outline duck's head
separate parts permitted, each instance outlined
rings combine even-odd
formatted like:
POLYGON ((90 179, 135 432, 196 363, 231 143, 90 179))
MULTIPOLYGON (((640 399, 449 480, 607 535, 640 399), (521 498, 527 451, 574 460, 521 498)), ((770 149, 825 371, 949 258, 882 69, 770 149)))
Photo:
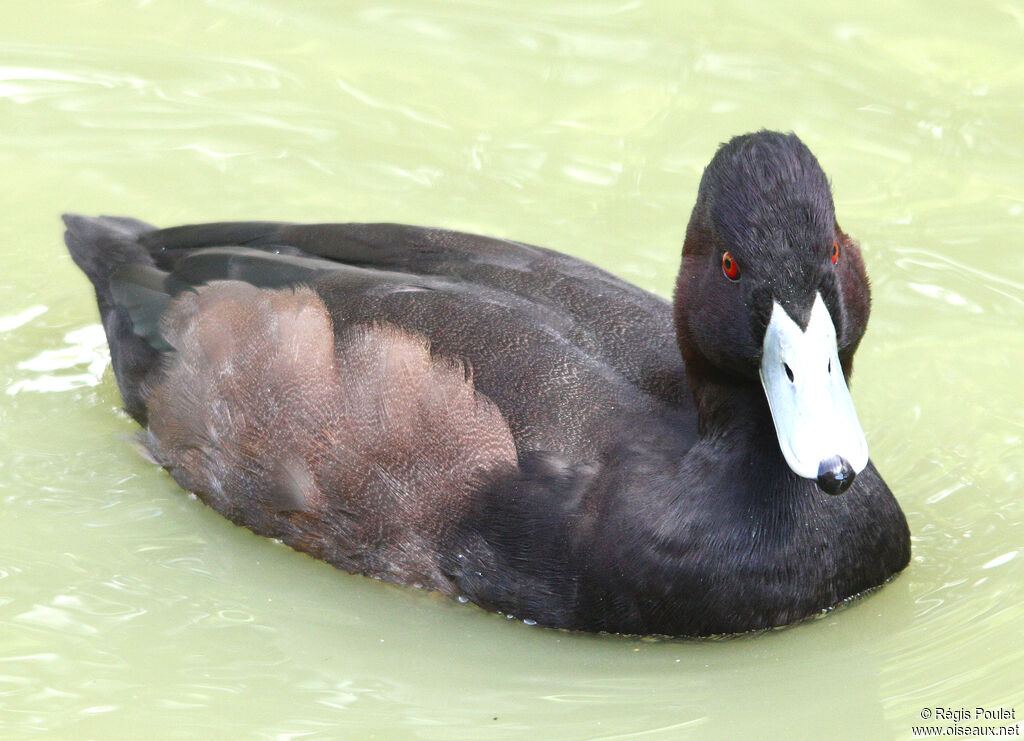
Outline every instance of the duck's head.
POLYGON ((794 135, 763 131, 734 138, 720 148, 704 172, 687 232, 676 292, 676 323, 681 347, 694 389, 711 379, 726 385, 761 385, 767 398, 780 449, 789 467, 799 476, 816 480, 821 489, 833 495, 845 491, 868 462, 867 444, 847 387, 853 356, 866 327, 871 297, 859 248, 837 225, 829 182, 812 152, 794 135))

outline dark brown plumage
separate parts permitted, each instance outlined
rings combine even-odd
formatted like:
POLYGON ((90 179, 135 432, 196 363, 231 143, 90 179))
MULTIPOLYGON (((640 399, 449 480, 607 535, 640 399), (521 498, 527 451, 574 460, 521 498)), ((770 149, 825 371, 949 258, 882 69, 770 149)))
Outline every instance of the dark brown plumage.
POLYGON ((884 582, 909 562, 909 532, 898 504, 852 435, 853 463, 838 455, 805 463, 774 416, 765 393, 790 394, 770 384, 769 341, 830 343, 796 372, 820 374, 844 424, 852 418, 841 397, 869 316, 869 289, 858 245, 838 228, 827 180, 815 158, 795 136, 761 132, 734 139, 719 150, 705 173, 687 231, 674 306, 587 263, 540 247, 442 230, 386 224, 291 225, 262 222, 194 225, 161 230, 131 219, 66 217, 68 248, 93 283, 125 406, 146 429, 149 447, 177 481, 233 520, 353 572, 422 585, 543 624, 578 629, 693 635, 751 630, 793 622, 884 582))

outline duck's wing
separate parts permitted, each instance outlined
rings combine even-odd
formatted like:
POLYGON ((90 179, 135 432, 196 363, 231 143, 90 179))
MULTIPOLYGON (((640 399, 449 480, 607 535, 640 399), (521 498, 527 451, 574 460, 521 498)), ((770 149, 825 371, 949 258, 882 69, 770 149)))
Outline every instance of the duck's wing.
MULTIPOLYGON (((141 240, 159 266, 170 269, 184 258, 194 278, 223 276, 227 261, 238 267, 248 257, 231 257, 225 249, 240 248, 288 258, 307 258, 384 273, 399 283, 397 275, 406 275, 412 282, 438 279, 460 287, 461 295, 495 293, 517 298, 533 305, 552 322, 558 316, 570 317, 574 332, 569 339, 620 374, 639 389, 670 404, 686 403, 682 364, 676 341, 670 303, 585 261, 555 251, 518 242, 442 229, 385 223, 299 224, 264 222, 227 222, 176 227, 148 232, 141 240), (190 259, 198 252, 212 252, 200 261, 190 259)), ((247 273, 271 285, 275 280, 287 283, 292 273, 267 264, 266 275, 254 276, 255 265, 247 273)), ((321 262, 318 271, 329 267, 321 262)))
MULTIPOLYGON (((316 250, 340 253, 345 226, 301 227, 270 224, 214 224, 158 230, 133 222, 129 229, 116 219, 69 217, 68 241, 74 251, 101 266, 91 272, 102 305, 112 306, 116 332, 107 331, 120 382, 127 406, 140 420, 145 415, 142 397, 147 375, 161 366, 152 358, 170 349, 160 325, 166 308, 183 290, 220 281, 242 282, 264 289, 310 285, 322 299, 339 339, 353 326, 389 325, 426 338, 435 354, 468 363, 477 389, 493 400, 508 421, 520 450, 550 450, 579 461, 597 457, 625 411, 677 414, 664 399, 644 388, 636 379, 682 379, 681 360, 661 360, 667 349, 647 350, 651 337, 626 322, 609 304, 600 305, 598 291, 578 277, 581 290, 595 294, 588 304, 578 307, 579 294, 563 294, 551 300, 540 283, 532 283, 527 260, 551 255, 551 264, 564 263, 567 271, 599 272, 597 268, 548 251, 509 243, 504 271, 518 271, 523 290, 513 290, 499 280, 475 280, 438 269, 412 271, 414 244, 380 237, 381 254, 409 254, 404 264, 396 257, 371 266, 363 259, 344 262, 314 254, 316 250), (603 326, 596 315, 606 315, 620 330, 603 326), (614 351, 622 345, 630 352, 614 351)), ((435 245, 434 265, 459 262, 458 254, 445 254, 435 245)), ((496 259, 502 254, 492 240, 481 239, 496 259)), ((664 303, 651 296, 649 316, 664 303)), ((448 234, 448 238, 474 243, 472 236, 448 234)), ((408 228, 409 234, 437 231, 408 228)), ((671 321, 670 311, 663 312, 663 324, 671 321)))

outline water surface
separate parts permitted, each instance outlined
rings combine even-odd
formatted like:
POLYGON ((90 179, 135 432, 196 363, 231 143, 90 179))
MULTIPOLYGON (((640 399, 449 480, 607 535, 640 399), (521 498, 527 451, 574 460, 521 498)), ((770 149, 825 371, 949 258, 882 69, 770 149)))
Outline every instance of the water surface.
POLYGON ((844 15, 820 3, 794 2, 755 14, 750 4, 628 0, 520 2, 214 0, 69 3, 43 0, 7 7, 0 35, 0 162, 6 175, 0 232, 5 258, 0 289, 0 736, 14 738, 512 739, 909 738, 923 707, 1012 707, 1024 714, 1022 448, 1024 335, 1024 144, 1024 10, 1014 2, 899 2, 844 15), (188 496, 131 448, 132 424, 121 412, 90 290, 63 249, 56 215, 65 210, 133 215, 160 225, 213 219, 380 220, 439 225, 525 240, 583 256, 651 290, 668 296, 699 175, 720 140, 761 127, 796 130, 818 155, 833 181, 840 223, 861 240, 873 283, 875 312, 858 358, 853 391, 877 465, 905 508, 914 534, 914 561, 895 582, 865 600, 795 628, 725 641, 671 642, 580 635, 534 628, 430 595, 349 576, 228 524, 188 496))

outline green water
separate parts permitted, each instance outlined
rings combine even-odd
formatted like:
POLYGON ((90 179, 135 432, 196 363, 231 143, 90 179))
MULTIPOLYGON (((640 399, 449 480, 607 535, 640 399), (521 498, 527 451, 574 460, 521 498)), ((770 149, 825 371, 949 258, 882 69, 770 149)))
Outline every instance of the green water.
POLYGON ((1018 2, 898 2, 853 12, 811 1, 757 10, 754 4, 624 0, 315 2, 311 0, 67 1, 6 4, 0 29, 0 245, 0 737, 16 739, 601 739, 754 738, 909 739, 924 707, 1024 709, 1022 448, 1024 335, 1024 6, 1018 2), (431 595, 348 576, 222 521, 135 453, 106 359, 91 292, 63 249, 56 215, 65 210, 132 215, 162 225, 211 219, 384 220, 445 226, 531 241, 586 257, 651 290, 668 295, 698 178, 718 141, 761 126, 797 131, 832 176, 841 225, 861 240, 874 287, 874 314, 857 362, 854 393, 876 463, 898 496, 914 532, 914 559, 905 574, 870 598, 796 628, 725 641, 659 642, 572 634, 533 628, 431 595))

